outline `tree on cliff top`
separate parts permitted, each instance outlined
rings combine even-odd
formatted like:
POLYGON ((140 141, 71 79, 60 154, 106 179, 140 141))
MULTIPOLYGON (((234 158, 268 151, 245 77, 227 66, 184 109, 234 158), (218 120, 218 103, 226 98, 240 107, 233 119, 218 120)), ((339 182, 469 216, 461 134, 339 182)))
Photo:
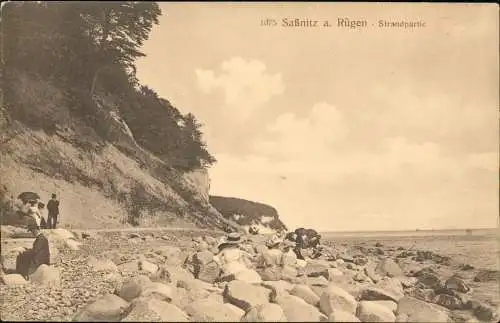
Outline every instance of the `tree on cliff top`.
MULTIPOLYGON (((173 166, 185 170, 212 165, 216 159, 209 154, 202 139, 201 126, 191 114, 184 116, 166 100, 161 98, 152 90, 140 85, 135 76, 135 59, 144 56, 140 49, 161 14, 158 4, 154 2, 121 1, 117 2, 56 2, 40 1, 38 2, 13 2, 3 6, 0 24, 2 31, 2 62, 8 75, 19 71, 50 82, 68 92, 80 116, 89 117, 95 116, 96 107, 92 100, 94 94, 110 94, 119 99, 118 106, 124 118, 138 142, 143 146, 173 166)), ((9 112, 20 121, 32 107, 22 107, 22 98, 13 98, 9 88, 16 86, 15 79, 6 77, 5 88, 6 100, 9 112)))

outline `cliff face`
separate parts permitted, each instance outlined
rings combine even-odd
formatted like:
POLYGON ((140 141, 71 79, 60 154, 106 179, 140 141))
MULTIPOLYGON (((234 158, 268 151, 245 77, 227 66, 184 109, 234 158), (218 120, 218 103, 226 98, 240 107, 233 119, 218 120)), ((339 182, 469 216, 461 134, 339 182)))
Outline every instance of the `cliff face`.
POLYGON ((252 225, 256 225, 259 229, 259 233, 270 233, 288 229, 280 219, 276 209, 268 205, 237 198, 216 196, 210 196, 210 203, 227 219, 235 222, 246 230, 252 225))
POLYGON ((96 111, 95 125, 91 127, 80 119, 74 118, 65 93, 47 83, 20 74, 16 93, 11 94, 23 100, 19 106, 8 108, 25 119, 33 120, 31 126, 21 123, 5 108, 0 113, 2 136, 0 143, 0 181, 10 195, 16 196, 23 191, 33 191, 39 193, 43 200, 48 200, 51 193, 56 193, 61 202, 60 224, 68 227, 91 228, 119 227, 132 225, 147 226, 167 226, 216 228, 225 229, 230 225, 218 211, 210 205, 208 195, 209 180, 206 170, 200 169, 185 173, 176 170, 137 144, 131 131, 121 117, 112 97, 96 96, 92 98, 96 111), (37 129, 36 122, 47 122, 51 122, 50 131, 37 129), (104 141, 102 131, 106 132, 104 141))

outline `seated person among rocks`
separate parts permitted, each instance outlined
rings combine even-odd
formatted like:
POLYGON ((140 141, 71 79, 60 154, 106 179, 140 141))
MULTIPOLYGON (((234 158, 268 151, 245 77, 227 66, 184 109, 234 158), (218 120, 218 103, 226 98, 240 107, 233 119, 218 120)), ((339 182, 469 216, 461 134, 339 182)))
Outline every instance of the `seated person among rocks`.
POLYGON ((283 241, 276 235, 266 242, 267 249, 263 252, 258 255, 256 267, 265 268, 275 266, 281 266, 281 259, 283 254, 281 250, 279 249, 280 245, 283 241))
POLYGON ((224 237, 218 246, 219 253, 214 256, 214 260, 218 263, 221 268, 221 276, 227 276, 234 275, 241 271, 249 268, 252 264, 251 255, 244 251, 239 248, 239 246, 242 240, 241 236, 238 232, 233 232, 224 237))
POLYGON ((18 255, 16 261, 16 272, 20 274, 27 279, 29 278, 29 275, 36 271, 39 266, 43 264, 50 265, 50 253, 48 240, 46 236, 41 232, 39 227, 37 223, 32 217, 28 219, 27 227, 28 231, 34 235, 35 239, 32 249, 25 250, 18 255))

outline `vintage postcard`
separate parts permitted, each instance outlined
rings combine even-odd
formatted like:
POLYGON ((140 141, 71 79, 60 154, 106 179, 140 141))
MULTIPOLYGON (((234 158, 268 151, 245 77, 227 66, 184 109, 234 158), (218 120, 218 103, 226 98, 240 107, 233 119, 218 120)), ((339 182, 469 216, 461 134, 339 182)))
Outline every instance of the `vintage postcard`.
POLYGON ((0 313, 1 321, 338 322, 497 322, 500 318, 499 163, 499 6, 492 3, 167 2, 92 2, 6 1, 1 6, 0 208, 1 240, 0 313))

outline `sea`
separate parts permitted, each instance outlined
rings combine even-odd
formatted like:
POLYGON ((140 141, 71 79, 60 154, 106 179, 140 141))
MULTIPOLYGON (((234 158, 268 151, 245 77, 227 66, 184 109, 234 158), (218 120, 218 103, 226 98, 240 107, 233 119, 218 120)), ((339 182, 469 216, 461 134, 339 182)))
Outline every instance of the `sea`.
POLYGON ((378 242, 388 247, 402 247, 406 249, 431 251, 444 256, 448 256, 461 263, 469 264, 477 268, 495 270, 500 270, 500 229, 496 229, 456 230, 426 230, 404 231, 381 231, 347 232, 321 232, 322 240, 328 240, 341 242, 362 243, 367 243, 369 244, 378 242))

